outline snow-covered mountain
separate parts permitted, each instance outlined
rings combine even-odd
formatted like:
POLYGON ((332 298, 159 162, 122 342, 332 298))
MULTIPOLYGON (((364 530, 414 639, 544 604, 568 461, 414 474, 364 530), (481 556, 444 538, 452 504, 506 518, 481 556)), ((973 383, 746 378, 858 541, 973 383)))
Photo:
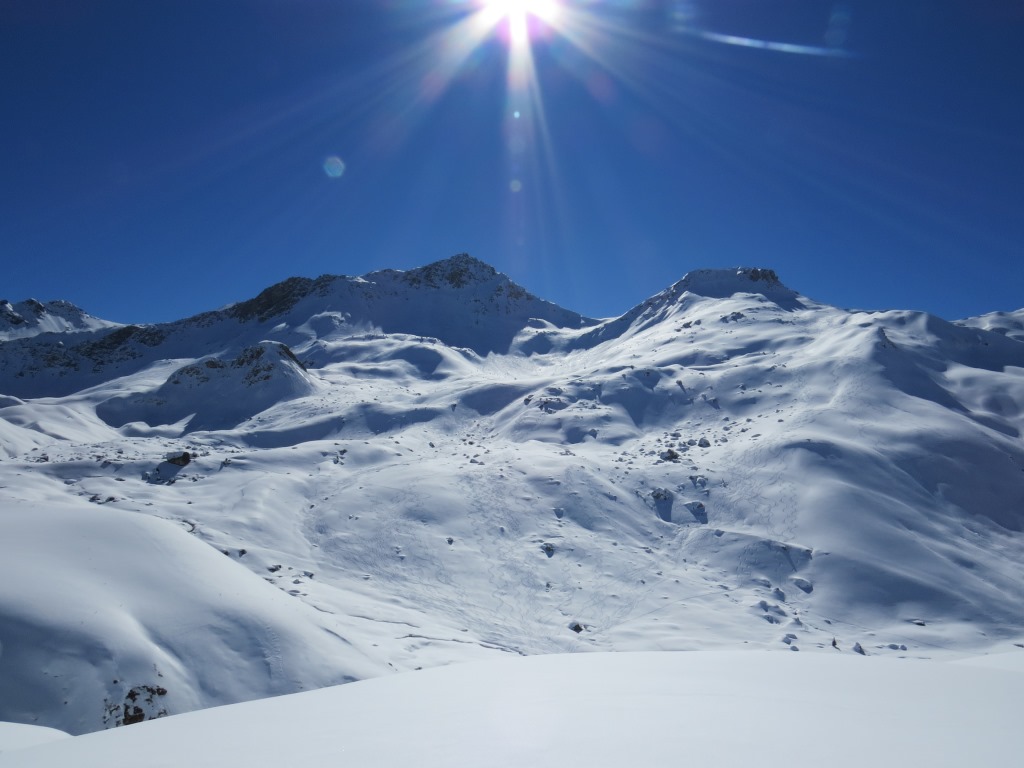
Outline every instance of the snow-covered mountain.
POLYGON ((995 312, 961 321, 962 325, 993 331, 1018 341, 1024 341, 1024 309, 1011 312, 995 312))
MULTIPOLYGON (((316 279, 292 278, 269 288, 253 299, 176 322, 148 326, 122 325, 112 332, 102 320, 81 324, 93 333, 37 333, 31 338, 18 338, 0 350, 0 392, 16 396, 62 396, 118 376, 135 373, 160 360, 224 356, 265 340, 278 341, 302 352, 308 363, 323 364, 331 358, 322 348, 333 340, 396 333, 439 340, 450 348, 467 348, 480 355, 509 352, 514 338, 529 322, 577 329, 597 322, 538 299, 487 265, 464 254, 410 271, 386 270, 355 278, 326 275, 316 279)), ((54 302, 50 306, 72 307, 67 303, 54 302)), ((55 320, 46 325, 57 331, 55 320)))
POLYGON ((462 255, 415 270, 350 277, 292 278, 232 307, 164 325, 52 330, 0 342, 0 550, 9 575, 0 581, 0 720, 47 725, 78 733, 172 713, 459 661, 583 650, 671 650, 747 647, 917 657, 1011 649, 1024 639, 1024 358, 1018 312, 951 323, 916 311, 860 312, 823 305, 788 288, 768 269, 699 270, 617 318, 595 321, 540 300, 481 262, 462 255))
POLYGON ((9 300, 0 300, 0 341, 29 337, 48 332, 63 333, 117 328, 119 324, 93 317, 71 303, 64 301, 52 301, 44 304, 32 298, 13 305, 9 300))

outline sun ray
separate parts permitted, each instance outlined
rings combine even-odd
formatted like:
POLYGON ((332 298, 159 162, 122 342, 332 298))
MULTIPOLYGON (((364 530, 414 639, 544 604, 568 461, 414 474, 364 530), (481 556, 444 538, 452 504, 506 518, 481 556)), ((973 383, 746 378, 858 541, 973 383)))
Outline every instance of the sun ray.
POLYGON ((490 26, 506 25, 506 40, 508 48, 506 71, 507 158, 510 198, 508 215, 514 249, 521 257, 536 250, 536 244, 527 241, 527 221, 550 215, 558 216, 558 205, 551 205, 551 197, 557 198, 557 166, 546 115, 542 91, 533 53, 533 43, 556 25, 563 8, 553 0, 489 0, 482 9, 490 26))

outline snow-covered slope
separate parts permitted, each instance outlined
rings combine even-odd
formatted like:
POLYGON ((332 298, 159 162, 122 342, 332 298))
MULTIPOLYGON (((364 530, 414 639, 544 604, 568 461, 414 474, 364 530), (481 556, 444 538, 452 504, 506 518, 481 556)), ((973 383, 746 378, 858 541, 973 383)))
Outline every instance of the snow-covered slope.
MULTIPOLYGON (((31 723, 42 711, 59 703, 62 729, 83 732, 222 703, 322 686, 326 681, 345 682, 384 672, 386 665, 369 660, 316 611, 272 587, 196 539, 179 523, 122 510, 106 499, 84 507, 52 501, 18 504, 17 513, 4 515, 4 562, 11 575, 0 588, 3 611, 3 654, 0 658, 4 719, 31 723)), ((19 493, 30 495, 34 481, 26 480, 19 493)))
POLYGON ((960 321, 961 325, 993 331, 1012 339, 1024 342, 1024 309, 1011 312, 993 312, 981 316, 960 321))
POLYGON ((44 304, 32 298, 13 305, 9 300, 0 300, 0 340, 30 337, 43 333, 69 333, 94 330, 116 328, 119 324, 93 317, 71 303, 64 301, 52 301, 44 304))
POLYGON ((921 764, 936 768, 972 765, 999 768, 1019 765, 1024 739, 1018 724, 1024 673, 936 662, 860 658, 847 655, 709 652, 559 655, 432 670, 195 713, 0 754, 0 768, 105 768, 131 757, 146 764, 217 768, 225 765, 326 767, 341 765, 440 768, 486 765, 509 768, 583 765, 597 768, 639 765, 666 768, 683 764, 780 768, 805 763, 854 768, 921 764))
POLYGON ((131 422, 143 422, 150 425, 171 424, 186 419, 188 431, 230 428, 280 402, 311 395, 317 391, 317 380, 308 375, 305 368, 286 345, 273 342, 263 342, 244 349, 233 359, 226 361, 217 357, 209 357, 177 369, 156 389, 111 398, 100 404, 96 413, 111 426, 122 427, 131 422))
POLYGON ((23 749, 60 739, 69 738, 69 734, 59 730, 45 727, 16 723, 0 722, 0 753, 23 749))
POLYGON ((143 715, 170 713, 398 671, 511 654, 531 655, 584 650, 677 650, 750 647, 917 657, 1014 648, 1024 632, 1024 341, 976 322, 953 324, 922 313, 842 311, 799 295, 766 269, 697 271, 618 318, 595 322, 536 299, 481 262, 461 256, 409 272, 384 271, 357 278, 292 279, 234 307, 168 325, 12 340, 0 347, 0 526, 17 534, 0 538, 0 559, 19 564, 0 585, 0 718, 44 724, 77 733, 113 724, 104 713, 142 685, 167 689, 143 715), (127 569, 116 564, 121 549, 133 553, 127 569))

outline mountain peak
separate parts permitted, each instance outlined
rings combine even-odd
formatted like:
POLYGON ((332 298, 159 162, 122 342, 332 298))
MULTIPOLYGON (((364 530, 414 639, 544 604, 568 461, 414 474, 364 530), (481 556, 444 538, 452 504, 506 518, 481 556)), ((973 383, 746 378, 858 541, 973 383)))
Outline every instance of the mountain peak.
POLYGON ((494 279, 500 274, 490 265, 465 253, 459 254, 403 273, 403 281, 413 285, 423 284, 435 288, 447 286, 453 288, 462 288, 469 285, 494 279))
POLYGON ((803 307, 798 294, 782 284, 774 270, 762 268, 734 267, 736 268, 701 269, 688 272, 680 280, 595 331, 596 338, 605 339, 610 333, 621 332, 627 327, 642 328, 661 322, 670 314, 676 312, 683 303, 686 294, 700 298, 727 299, 739 294, 753 294, 762 296, 784 310, 795 310, 803 307))
POLYGON ((789 288, 780 281, 776 272, 772 269, 752 267, 737 267, 718 269, 702 269, 689 272, 679 281, 671 286, 666 293, 676 297, 685 292, 707 298, 723 299, 739 294, 754 294, 762 296, 784 309, 791 310, 803 307, 798 293, 789 288))
POLYGON ((117 327, 118 324, 93 317, 72 303, 60 300, 43 302, 31 298, 24 301, 13 303, 5 299, 0 301, 0 341, 26 337, 48 332, 74 332, 117 327))
POLYGON ((738 293, 758 293, 762 294, 782 292, 794 293, 782 283, 773 269, 739 267, 725 269, 702 269, 688 272, 677 285, 681 289, 703 296, 715 298, 723 298, 738 293))
MULTIPOLYGON (((398 280, 412 286, 424 286, 432 288, 462 288, 483 283, 504 277, 489 265, 465 253, 407 271, 388 269, 363 275, 359 280, 375 282, 375 278, 385 277, 398 280)), ((292 277, 271 286, 252 299, 236 303, 229 308, 228 314, 241 321, 257 320, 262 322, 291 310, 297 303, 315 291, 327 291, 330 285, 340 282, 351 282, 351 277, 324 275, 315 280, 304 277, 292 277)), ((527 297, 526 289, 519 289, 519 293, 527 297)))

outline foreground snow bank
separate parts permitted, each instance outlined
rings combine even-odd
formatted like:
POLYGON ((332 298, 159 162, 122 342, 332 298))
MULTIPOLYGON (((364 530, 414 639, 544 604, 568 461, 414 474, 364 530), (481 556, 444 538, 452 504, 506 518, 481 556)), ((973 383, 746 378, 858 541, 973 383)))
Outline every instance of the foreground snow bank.
POLYGON ((59 730, 47 727, 13 723, 0 722, 0 753, 14 750, 18 750, 60 739, 69 738, 69 734, 59 730))
POLYGON ((160 755, 161 764, 192 766, 381 766, 497 766, 756 765, 763 768, 813 762, 835 768, 870 765, 987 766, 1017 765, 1024 746, 1024 735, 1017 723, 1024 700, 1024 677, 1020 665, 1000 664, 998 669, 952 663, 781 652, 645 653, 540 656, 440 668, 197 712, 60 741, 0 755, 0 768, 109 767, 128 755, 160 755))
MULTIPOLYGON (((14 577, 0 579, 0 720, 51 725, 76 734, 158 716, 319 687, 329 678, 335 684, 384 673, 346 640, 330 616, 299 602, 269 584, 173 522, 115 508, 114 504, 17 502, 0 510, 0 560, 14 577)), ((23 482, 22 494, 38 497, 43 478, 23 482)))

